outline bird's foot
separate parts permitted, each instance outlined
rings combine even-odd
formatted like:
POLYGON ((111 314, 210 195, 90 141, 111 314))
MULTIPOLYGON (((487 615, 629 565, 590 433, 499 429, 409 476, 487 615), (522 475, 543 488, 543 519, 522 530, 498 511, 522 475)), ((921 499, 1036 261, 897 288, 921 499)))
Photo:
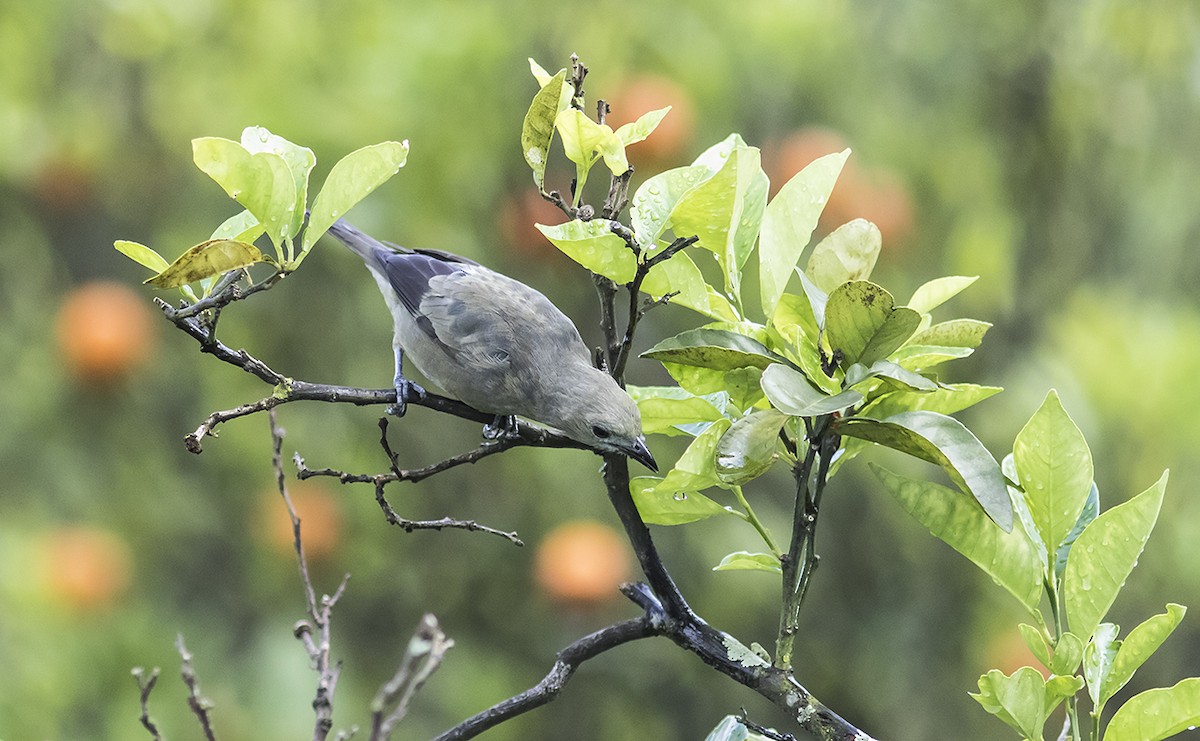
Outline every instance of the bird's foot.
POLYGON ((396 403, 388 406, 386 409, 387 414, 398 417, 403 417, 407 410, 407 401, 410 396, 423 399, 426 394, 425 390, 415 383, 406 379, 400 378, 395 381, 395 389, 397 397, 396 403))
POLYGON ((515 415, 497 415, 493 422, 484 426, 483 435, 487 440, 495 440, 507 436, 516 434, 518 424, 515 415))

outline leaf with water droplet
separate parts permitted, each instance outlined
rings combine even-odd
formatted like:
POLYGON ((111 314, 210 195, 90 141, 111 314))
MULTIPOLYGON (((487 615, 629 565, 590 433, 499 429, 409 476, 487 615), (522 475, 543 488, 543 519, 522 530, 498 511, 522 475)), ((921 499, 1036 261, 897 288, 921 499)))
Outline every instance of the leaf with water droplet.
POLYGON ((755 411, 735 421, 720 439, 715 450, 717 475, 726 485, 742 485, 765 473, 777 458, 775 450, 779 440, 779 433, 788 416, 773 409, 755 411))
POLYGON ((1158 741, 1182 732, 1200 723, 1200 678, 1194 677, 1180 681, 1172 687, 1148 690, 1129 699, 1114 715, 1105 730, 1104 741, 1158 741))
POLYGON ((1100 695, 1100 708, 1130 680, 1135 672, 1162 644, 1181 622, 1186 612, 1186 607, 1174 603, 1166 605, 1167 612, 1153 616, 1134 628, 1121 644, 1111 668, 1102 685, 1100 695))
POLYGON ((540 191, 544 189, 544 175, 549 157, 549 151, 554 133, 554 121, 560 111, 565 110, 570 94, 565 83, 566 69, 562 70, 557 74, 542 81, 539 71, 545 72, 530 59, 531 66, 542 87, 534 97, 524 119, 521 136, 521 148, 527 162, 532 170, 535 183, 540 191))
POLYGON ((968 429, 952 417, 927 411, 900 412, 881 421, 860 416, 834 419, 834 428, 838 433, 883 445, 941 466, 960 489, 973 497, 994 522, 1007 532, 1013 530, 1013 509, 1000 468, 990 453, 968 429))
POLYGON ((637 259, 624 240, 612 231, 613 221, 602 219, 583 221, 577 219, 566 223, 550 226, 539 224, 535 225, 550 242, 567 256, 593 273, 609 278, 618 284, 627 284, 633 280, 637 269, 637 259))
POLYGON ((282 242, 289 236, 292 216, 288 211, 289 206, 294 206, 297 200, 296 179, 284 158, 272 151, 251 152, 238 142, 217 137, 204 137, 193 140, 193 159, 196 165, 213 179, 233 198, 247 209, 262 224, 279 251, 282 242))
POLYGON ((928 481, 906 477, 892 472, 872 462, 870 468, 905 511, 942 540, 975 564, 1017 599, 1031 614, 1040 617, 1038 610, 1042 594, 1042 566, 1030 537, 1019 523, 1008 534, 998 528, 978 506, 960 492, 928 481))
POLYGON ((1090 637, 1115 600, 1122 584, 1131 572, 1156 522, 1160 509, 1168 475, 1165 471, 1163 476, 1147 490, 1127 501, 1102 513, 1083 530, 1070 551, 1063 579, 1064 601, 1070 630, 1078 635, 1090 637), (1096 547, 1105 538, 1110 538, 1110 545, 1104 548, 1096 547))
POLYGON ((307 200, 309 176, 316 162, 315 156, 311 149, 300 146, 259 126, 244 128, 241 139, 242 146, 251 153, 267 152, 277 154, 284 160, 293 178, 295 189, 295 200, 287 206, 285 220, 286 229, 281 230, 281 239, 287 239, 299 233, 303 223, 307 200))
POLYGON ((394 175, 398 168, 405 165, 409 151, 409 144, 407 140, 401 142, 389 141, 364 147, 349 153, 333 166, 314 201, 307 227, 304 232, 301 253, 295 262, 299 264, 317 241, 338 218, 394 175))
POLYGON ((803 251, 817 225, 824 203, 832 189, 850 153, 848 149, 839 153, 827 155, 812 162, 782 186, 763 212, 759 249, 761 306, 766 317, 772 316, 803 251))

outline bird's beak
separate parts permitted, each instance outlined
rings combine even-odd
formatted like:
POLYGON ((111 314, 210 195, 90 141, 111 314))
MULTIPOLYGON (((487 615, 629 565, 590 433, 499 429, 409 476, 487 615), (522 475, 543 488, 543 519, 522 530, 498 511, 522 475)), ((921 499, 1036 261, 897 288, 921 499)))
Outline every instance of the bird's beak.
POLYGON ((657 463, 648 448, 644 437, 639 437, 628 447, 623 451, 632 459, 640 463, 653 472, 658 473, 658 468, 657 463))

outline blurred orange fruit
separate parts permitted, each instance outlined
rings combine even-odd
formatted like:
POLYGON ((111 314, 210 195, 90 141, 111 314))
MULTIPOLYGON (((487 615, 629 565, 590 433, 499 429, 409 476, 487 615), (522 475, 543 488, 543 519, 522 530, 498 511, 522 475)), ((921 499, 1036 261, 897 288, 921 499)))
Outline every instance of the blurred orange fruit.
MULTIPOLYGON (((845 164, 820 218, 819 231, 827 233, 856 218, 864 218, 878 225, 882 235, 885 255, 891 247, 904 244, 914 230, 914 216, 912 200, 907 186, 897 174, 887 170, 866 168, 853 153, 845 164)), ((844 150, 849 145, 845 137, 835 130, 821 127, 805 127, 764 148, 764 167, 771 181, 772 196, 797 173, 817 158, 844 150)))
POLYGON ((644 75, 629 79, 617 87, 613 95, 605 98, 612 109, 606 121, 614 130, 626 123, 631 123, 647 112, 669 106, 673 106, 653 133, 644 141, 631 145, 627 151, 630 160, 637 168, 658 169, 685 164, 678 161, 690 144, 694 131, 693 105, 686 91, 671 79, 655 75, 644 75))
POLYGON ((1049 678, 1051 672, 1040 663, 1019 633, 1013 630, 1006 630, 993 638, 987 649, 987 658, 988 668, 995 668, 1001 670, 1006 676, 1025 666, 1030 666, 1042 673, 1044 677, 1049 678))
POLYGON ((128 589, 132 580, 132 562, 128 547, 116 534, 100 528, 77 526, 57 529, 43 536, 39 549, 43 570, 44 585, 54 599, 78 612, 93 612, 110 608, 128 589))
MULTIPOLYGON (((336 550, 342 534, 342 517, 338 496, 322 483, 310 480, 288 480, 287 485, 290 498, 301 521, 301 536, 306 556, 317 560, 328 557, 336 550)), ((276 488, 272 486, 261 494, 258 520, 262 526, 260 530, 263 541, 282 554, 295 554, 292 523, 286 507, 276 488)))
POLYGON ((580 520, 560 525, 547 534, 538 547, 535 559, 535 579, 546 594, 558 601, 576 605, 593 605, 619 596, 618 587, 629 578, 630 567, 629 546, 621 535, 606 525, 593 521, 580 520))
POLYGON ((534 225, 538 223, 545 225, 556 225, 567 221, 567 217, 560 209, 544 199, 531 183, 505 198, 499 211, 499 226, 500 232, 506 243, 521 253, 541 260, 558 251, 548 240, 534 225))
POLYGON ((59 310, 56 327, 59 346, 71 372, 82 381, 105 383, 114 382, 126 376, 149 356, 153 340, 153 323, 151 310, 145 299, 125 285, 112 282, 98 281, 82 285, 69 292, 59 310))

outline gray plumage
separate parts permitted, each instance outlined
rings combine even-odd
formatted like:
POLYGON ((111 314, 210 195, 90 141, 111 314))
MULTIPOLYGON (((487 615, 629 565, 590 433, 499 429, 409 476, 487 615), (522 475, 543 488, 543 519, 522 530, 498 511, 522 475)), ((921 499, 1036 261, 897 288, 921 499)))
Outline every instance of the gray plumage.
POLYGON ((408 250, 382 243, 339 219, 328 232, 361 257, 376 280, 393 316, 397 392, 402 394, 407 383, 401 374, 404 355, 432 382, 475 409, 500 416, 517 415, 554 427, 573 439, 597 450, 624 453, 656 471, 655 461, 646 447, 637 406, 609 375, 593 367, 588 349, 573 323, 539 291, 465 258, 434 250, 408 250))

